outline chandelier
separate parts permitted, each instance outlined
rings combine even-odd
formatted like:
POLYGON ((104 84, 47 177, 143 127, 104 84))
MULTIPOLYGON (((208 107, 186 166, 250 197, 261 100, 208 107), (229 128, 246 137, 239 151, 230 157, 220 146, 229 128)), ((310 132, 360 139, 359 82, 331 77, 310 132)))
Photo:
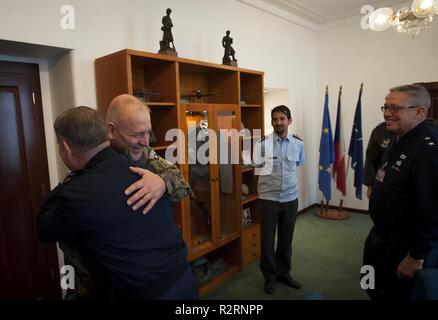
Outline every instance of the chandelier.
POLYGON ((411 8, 405 7, 400 8, 396 13, 390 8, 380 8, 372 13, 369 18, 369 28, 375 31, 384 31, 392 26, 395 31, 399 33, 406 33, 415 37, 430 25, 434 16, 438 16, 438 0, 414 0, 411 6, 411 8))

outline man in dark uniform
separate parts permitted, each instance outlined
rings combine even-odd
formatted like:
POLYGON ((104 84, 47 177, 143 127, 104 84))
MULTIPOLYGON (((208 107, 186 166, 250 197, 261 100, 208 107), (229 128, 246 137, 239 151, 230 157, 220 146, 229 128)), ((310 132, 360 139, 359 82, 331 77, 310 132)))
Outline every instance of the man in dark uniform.
MULTIPOLYGON (((125 188, 136 180, 137 176, 128 170, 129 166, 140 165, 110 148, 106 126, 103 119, 95 110, 85 107, 79 107, 67 111, 59 116, 55 123, 55 130, 62 160, 72 172, 67 178, 51 192, 42 207, 37 219, 37 233, 40 240, 46 242, 63 242, 71 244, 80 249, 81 253, 86 259, 96 283, 95 297, 107 299, 115 298, 128 299, 198 299, 197 284, 186 258, 187 251, 180 232, 174 224, 173 213, 169 200, 165 198, 158 199, 147 215, 133 212, 126 202, 126 197, 123 192, 125 188)), ((152 167, 143 164, 143 168, 153 171, 152 167)))
POLYGON ((367 289, 368 294, 374 299, 407 299, 411 297, 413 272, 423 268, 438 267, 438 164, 438 130, 425 119, 431 103, 430 93, 424 88, 417 85, 404 85, 390 90, 383 107, 386 129, 395 135, 384 156, 374 181, 370 200, 369 211, 374 224, 366 240, 364 250, 364 264, 375 268, 375 289, 367 289))
MULTIPOLYGON (((368 198, 370 198, 372 187, 372 185, 381 161, 384 154, 392 140, 396 135, 387 130, 385 122, 381 122, 372 130, 366 151, 366 158, 364 168, 364 183, 367 187, 367 194, 368 198)), ((426 121, 430 122, 430 124, 438 128, 438 121, 429 117, 426 121)))

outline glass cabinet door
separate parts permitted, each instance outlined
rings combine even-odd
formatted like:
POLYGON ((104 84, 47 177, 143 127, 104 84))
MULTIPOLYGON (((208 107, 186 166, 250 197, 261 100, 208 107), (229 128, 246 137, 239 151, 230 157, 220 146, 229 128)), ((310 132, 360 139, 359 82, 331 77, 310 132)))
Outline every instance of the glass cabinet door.
POLYGON ((212 245, 212 197, 210 156, 211 157, 209 148, 210 144, 209 129, 212 125, 209 121, 209 111, 196 108, 189 108, 185 113, 185 125, 187 137, 187 148, 188 170, 189 183, 195 195, 195 199, 190 199, 190 225, 191 243, 190 247, 193 254, 207 247, 212 245))
POLYGON ((239 161, 239 137, 237 129, 237 117, 236 110, 232 107, 218 107, 219 110, 215 112, 216 131, 218 140, 218 148, 217 155, 219 179, 219 212, 220 221, 219 240, 225 240, 230 237, 237 235, 239 230, 240 204, 238 197, 238 189, 237 185, 238 181, 237 168, 239 161))

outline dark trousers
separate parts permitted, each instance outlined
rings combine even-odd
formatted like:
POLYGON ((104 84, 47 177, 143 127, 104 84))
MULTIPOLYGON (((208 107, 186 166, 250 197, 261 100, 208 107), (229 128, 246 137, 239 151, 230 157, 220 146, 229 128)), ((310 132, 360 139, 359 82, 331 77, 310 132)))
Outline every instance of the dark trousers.
POLYGON ((127 290, 117 292, 116 299, 121 300, 195 300, 199 300, 199 286, 189 263, 185 262, 174 269, 175 271, 165 275, 166 279, 159 278, 147 287, 127 290))
MULTIPOLYGON (((409 239, 402 236, 384 239, 380 236, 373 226, 365 242, 363 258, 363 264, 373 266, 375 271, 375 289, 368 289, 367 294, 374 300, 408 300, 412 298, 413 290, 413 279, 401 278, 397 276, 397 268, 400 263, 406 256, 409 250, 409 239)), ((438 248, 432 248, 424 260, 423 269, 434 268, 438 268, 438 248)))
POLYGON ((157 298, 157 300, 199 300, 199 287, 196 279, 194 275, 191 267, 187 269, 173 287, 172 287, 162 295, 157 298))
POLYGON ((273 279, 280 274, 288 274, 291 269, 292 247, 293 234, 297 215, 298 203, 298 199, 284 203, 260 199, 261 225, 261 252, 260 267, 265 279, 273 279), (277 245, 275 249, 275 235, 277 228, 277 245))
POLYGON ((401 238, 396 238, 382 239, 377 233, 374 227, 370 232, 365 242, 363 258, 363 264, 372 266, 375 271, 375 289, 367 289, 367 294, 374 300, 410 300, 412 289, 412 280, 404 278, 397 277, 397 268, 401 261, 405 258, 408 253, 408 246, 407 241, 401 238))

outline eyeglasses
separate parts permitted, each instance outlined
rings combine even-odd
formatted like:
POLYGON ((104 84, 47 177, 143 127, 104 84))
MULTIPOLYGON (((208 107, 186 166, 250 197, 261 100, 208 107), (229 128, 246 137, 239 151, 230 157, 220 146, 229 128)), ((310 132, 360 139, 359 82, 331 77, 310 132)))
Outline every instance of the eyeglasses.
POLYGON ((382 106, 381 109, 382 112, 390 111, 392 113, 396 113, 404 109, 416 108, 419 106, 382 106))

